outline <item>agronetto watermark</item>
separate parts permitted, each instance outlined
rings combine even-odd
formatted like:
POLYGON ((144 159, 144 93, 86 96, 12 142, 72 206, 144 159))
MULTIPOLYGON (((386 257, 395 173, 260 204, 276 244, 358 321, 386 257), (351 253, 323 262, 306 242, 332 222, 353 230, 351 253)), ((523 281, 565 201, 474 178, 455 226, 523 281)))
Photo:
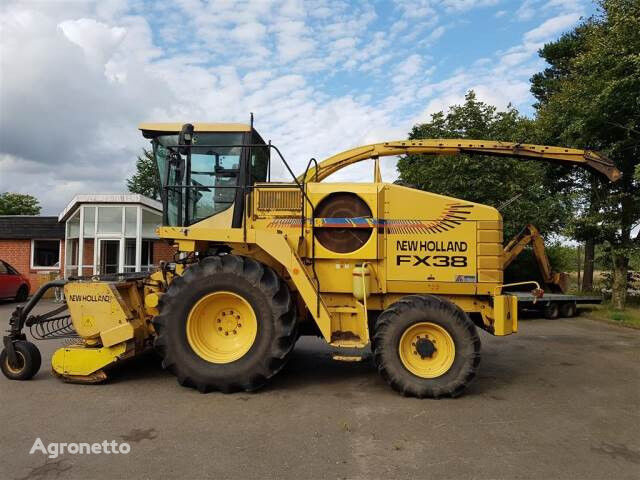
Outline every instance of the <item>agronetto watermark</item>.
POLYGON ((114 440, 108 441, 106 440, 99 443, 76 443, 54 442, 46 444, 38 437, 35 441, 29 452, 30 455, 41 453, 45 455, 50 459, 55 459, 64 454, 77 455, 84 455, 121 454, 125 455, 131 452, 131 448, 130 444, 125 442, 119 443, 114 440))

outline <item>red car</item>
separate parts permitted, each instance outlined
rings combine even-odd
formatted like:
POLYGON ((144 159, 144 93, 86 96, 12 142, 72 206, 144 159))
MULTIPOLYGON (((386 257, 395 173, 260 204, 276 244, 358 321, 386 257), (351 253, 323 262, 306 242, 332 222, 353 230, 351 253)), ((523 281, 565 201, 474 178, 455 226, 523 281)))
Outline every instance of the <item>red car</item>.
POLYGON ((28 278, 21 274, 14 268, 6 262, 0 260, 0 299, 13 298, 18 302, 24 302, 28 297, 31 287, 28 278))

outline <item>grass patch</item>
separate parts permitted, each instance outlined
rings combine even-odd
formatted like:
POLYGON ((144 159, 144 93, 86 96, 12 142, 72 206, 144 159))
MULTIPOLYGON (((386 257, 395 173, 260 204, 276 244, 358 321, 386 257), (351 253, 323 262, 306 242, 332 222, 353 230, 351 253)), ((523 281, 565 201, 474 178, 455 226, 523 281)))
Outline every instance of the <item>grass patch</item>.
POLYGON ((634 305, 629 306, 624 310, 619 310, 615 309, 609 304, 602 304, 583 310, 583 313, 589 318, 637 329, 640 329, 640 306, 634 305))

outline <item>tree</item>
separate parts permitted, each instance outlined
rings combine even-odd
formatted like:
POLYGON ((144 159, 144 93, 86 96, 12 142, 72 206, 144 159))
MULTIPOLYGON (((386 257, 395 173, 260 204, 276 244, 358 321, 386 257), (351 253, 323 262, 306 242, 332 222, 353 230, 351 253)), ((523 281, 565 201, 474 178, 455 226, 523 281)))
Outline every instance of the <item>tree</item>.
POLYGON ((34 197, 32 195, 6 192, 1 194, 0 195, 0 215, 40 215, 41 207, 38 200, 34 197))
POLYGON ((626 295, 629 260, 640 246, 640 238, 631 236, 635 226, 640 220, 640 184, 633 176, 640 159, 640 30, 640 4, 635 0, 601 0, 599 14, 541 50, 540 54, 552 66, 532 78, 532 91, 538 100, 537 108, 537 124, 542 135, 571 146, 602 151, 612 159, 624 175, 619 182, 612 184, 590 175, 579 178, 574 183, 574 190, 579 201, 574 230, 578 238, 596 238, 607 243, 611 251, 613 276, 612 301, 616 308, 624 308, 626 295))
MULTIPOLYGON (((512 159, 483 156, 432 157, 417 155, 410 155, 400 159, 398 163, 399 181, 421 189, 493 206, 500 209, 504 219, 504 229, 505 241, 514 236, 528 223, 533 223, 546 235, 562 232, 566 218, 569 214, 571 203, 568 197, 554 194, 558 189, 556 183, 548 181, 549 164, 512 159)), ((409 135, 409 139, 432 138, 466 138, 526 142, 535 141, 533 121, 520 115, 516 109, 510 106, 504 111, 498 111, 495 107, 477 100, 475 93, 471 91, 466 94, 464 104, 451 106, 446 113, 442 111, 432 114, 429 122, 414 126, 409 135)))
POLYGON ((137 157, 136 166, 136 173, 126 180, 128 190, 133 193, 141 194, 153 199, 160 200, 160 194, 157 178, 157 169, 153 153, 147 149, 143 149, 143 155, 137 157))

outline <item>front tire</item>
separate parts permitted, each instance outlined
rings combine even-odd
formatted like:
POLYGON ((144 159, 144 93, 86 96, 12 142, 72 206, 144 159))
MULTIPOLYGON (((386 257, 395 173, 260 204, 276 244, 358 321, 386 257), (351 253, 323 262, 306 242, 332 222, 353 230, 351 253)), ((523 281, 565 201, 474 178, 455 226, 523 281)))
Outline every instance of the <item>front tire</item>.
POLYGON ((15 341, 14 346, 18 359, 18 363, 13 366, 9 360, 7 352, 3 349, 0 355, 0 367, 4 375, 11 380, 29 380, 39 371, 41 364, 41 355, 35 344, 27 341, 15 341))
POLYGON ((297 333, 295 313, 289 289, 272 269, 250 258, 232 255, 208 257, 187 269, 183 276, 175 278, 160 303, 160 313, 153 321, 157 334, 155 345, 163 360, 163 367, 173 372, 181 385, 196 388, 202 392, 217 390, 227 393, 241 390, 250 391, 260 388, 284 366, 295 343, 297 333))
POLYGON ((24 302, 26 301, 28 297, 29 291, 28 287, 26 285, 22 285, 18 290, 15 299, 16 302, 24 302))
POLYGON ((457 306, 443 299, 427 295, 412 295, 403 298, 384 311, 377 319, 374 336, 374 359, 379 372, 392 388, 404 395, 422 398, 456 397, 462 393, 475 377, 480 360, 480 348, 481 344, 474 325, 465 313, 457 306))

